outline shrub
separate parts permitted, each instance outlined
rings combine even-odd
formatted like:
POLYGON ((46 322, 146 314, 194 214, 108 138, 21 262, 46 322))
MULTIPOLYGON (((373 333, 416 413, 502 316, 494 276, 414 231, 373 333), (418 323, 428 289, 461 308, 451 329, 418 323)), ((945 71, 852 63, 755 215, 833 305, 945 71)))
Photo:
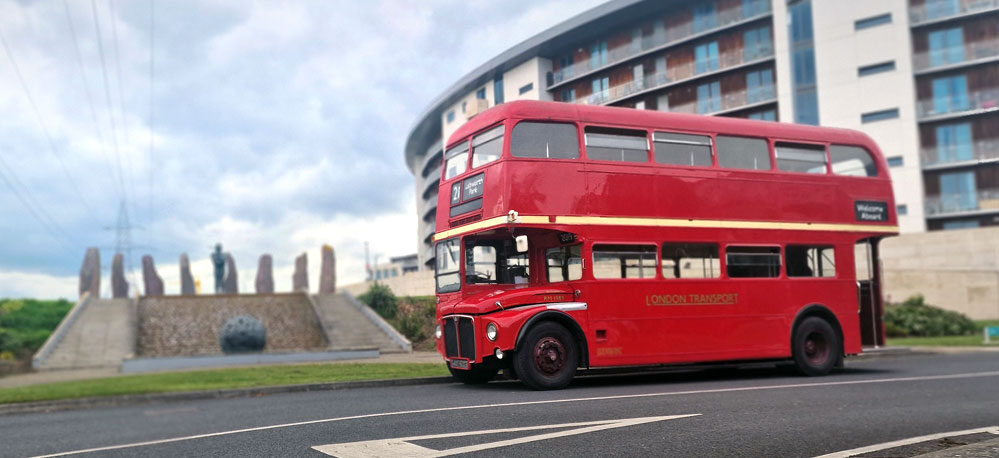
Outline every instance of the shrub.
POLYGON ((426 334, 424 330, 423 318, 416 313, 401 315, 398 321, 400 331, 412 342, 416 342, 421 341, 426 338, 426 334))
POLYGON ((387 286, 374 282, 367 292, 358 296, 358 299, 370 306, 373 310, 385 319, 391 319, 396 316, 398 308, 398 299, 387 286))
POLYGON ((35 352, 45 341, 73 305, 68 301, 63 299, 52 301, 42 301, 30 299, 0 299, 0 352, 25 357, 35 352))
POLYGON ((941 309, 925 303, 921 294, 907 299, 901 304, 891 305, 885 311, 884 319, 886 334, 890 337, 904 337, 909 336, 924 337, 967 335, 974 333, 976 329, 974 322, 966 316, 960 313, 941 309))

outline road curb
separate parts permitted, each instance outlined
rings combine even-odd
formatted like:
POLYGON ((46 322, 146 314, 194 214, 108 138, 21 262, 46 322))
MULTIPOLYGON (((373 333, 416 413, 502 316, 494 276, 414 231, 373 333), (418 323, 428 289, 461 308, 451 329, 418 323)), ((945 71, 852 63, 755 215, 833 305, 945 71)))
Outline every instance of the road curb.
POLYGON ((38 413, 106 407, 118 407, 167 402, 253 397, 274 394, 319 391, 327 391, 365 388, 419 385, 455 382, 451 376, 393 379, 285 385, 247 388, 130 395, 123 395, 5 404, 0 404, 0 415, 31 413, 38 413))

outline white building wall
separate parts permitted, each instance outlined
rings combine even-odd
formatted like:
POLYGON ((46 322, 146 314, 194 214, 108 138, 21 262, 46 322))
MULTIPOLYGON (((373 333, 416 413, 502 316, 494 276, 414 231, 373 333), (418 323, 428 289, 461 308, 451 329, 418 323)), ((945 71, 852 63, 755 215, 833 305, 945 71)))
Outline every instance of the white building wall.
POLYGON ((840 2, 812 0, 819 115, 820 123, 825 126, 849 128, 864 132, 875 140, 886 157, 902 156, 903 166, 890 168, 897 205, 905 205, 908 214, 898 216, 901 232, 925 232, 922 177, 920 166, 918 131, 916 117, 914 80, 912 74, 907 0, 852 1, 840 2), (862 123, 861 114, 898 108, 899 118, 862 123), (855 30, 855 20, 891 13, 891 22, 855 30), (858 75, 858 68, 891 61, 895 63, 895 70, 863 76, 858 75))
POLYGON ((552 70, 551 60, 539 57, 535 57, 509 70, 504 73, 504 97, 507 102, 515 100, 552 100, 551 95, 545 90, 546 80, 545 75, 552 70), (528 85, 532 85, 530 89, 521 94, 520 90, 528 85))

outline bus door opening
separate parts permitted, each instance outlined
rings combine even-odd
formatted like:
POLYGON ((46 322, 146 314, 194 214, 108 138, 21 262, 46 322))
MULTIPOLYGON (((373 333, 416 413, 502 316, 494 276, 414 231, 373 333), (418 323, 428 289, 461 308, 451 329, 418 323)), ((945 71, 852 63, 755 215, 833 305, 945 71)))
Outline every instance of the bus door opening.
POLYGON ((881 277, 879 265, 878 238, 870 238, 859 241, 855 246, 856 277, 859 306, 859 314, 862 346, 876 348, 885 345, 883 318, 884 310, 881 291, 881 277))

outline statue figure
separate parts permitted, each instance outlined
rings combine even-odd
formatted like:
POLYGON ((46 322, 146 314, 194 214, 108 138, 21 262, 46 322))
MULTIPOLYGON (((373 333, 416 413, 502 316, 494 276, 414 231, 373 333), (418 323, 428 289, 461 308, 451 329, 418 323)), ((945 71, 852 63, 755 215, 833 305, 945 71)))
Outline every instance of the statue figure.
POLYGON ((215 250, 210 255, 214 268, 215 290, 215 294, 221 294, 223 291, 223 278, 225 273, 226 257, 222 251, 222 247, 220 243, 215 244, 215 250))

